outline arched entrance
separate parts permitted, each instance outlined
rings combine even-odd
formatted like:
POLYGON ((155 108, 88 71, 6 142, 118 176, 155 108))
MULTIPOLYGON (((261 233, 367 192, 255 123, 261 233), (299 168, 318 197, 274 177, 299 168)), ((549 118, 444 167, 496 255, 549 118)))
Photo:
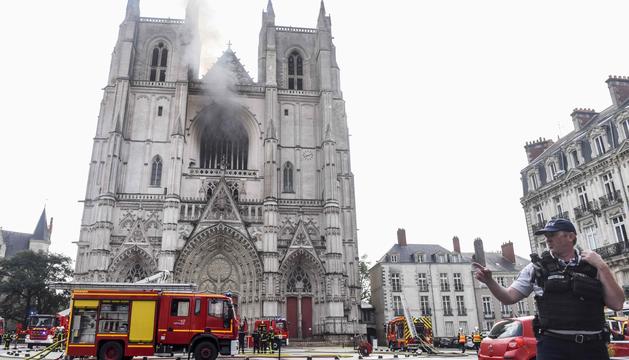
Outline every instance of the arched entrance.
POLYGON ((195 283, 199 286, 199 290, 217 293, 233 292, 234 299, 239 305, 239 312, 241 316, 252 318, 258 315, 260 309, 254 305, 259 301, 262 284, 262 264, 252 243, 246 236, 232 227, 222 223, 218 223, 203 230, 192 237, 184 247, 175 264, 174 276, 178 281, 195 283))
POLYGON ((112 262, 109 268, 108 272, 110 275, 110 281, 115 282, 121 282, 132 283, 143 279, 156 273, 157 269, 156 261, 142 248, 134 245, 122 251, 112 262))
POLYGON ((317 316, 319 312, 315 304, 319 302, 317 296, 321 296, 325 293, 323 283, 323 277, 324 273, 322 265, 319 261, 310 251, 300 248, 289 253, 284 260, 279 270, 283 274, 281 284, 286 301, 285 311, 288 324, 289 336, 292 338, 304 339, 312 337, 314 333, 314 325, 313 321, 317 316))

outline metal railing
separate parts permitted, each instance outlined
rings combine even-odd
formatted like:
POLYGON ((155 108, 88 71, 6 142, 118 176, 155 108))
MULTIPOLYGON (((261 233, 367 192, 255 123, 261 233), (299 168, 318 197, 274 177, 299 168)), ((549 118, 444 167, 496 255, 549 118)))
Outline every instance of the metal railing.
POLYGON ((621 195, 619 190, 615 190, 614 192, 609 193, 604 196, 600 197, 599 200, 600 208, 603 209, 617 204, 621 204, 622 200, 621 195))
POLYGON ((611 257, 629 253, 629 245, 625 242, 617 242, 612 244, 601 247, 594 250, 597 253, 604 259, 606 259, 611 257))
POLYGON ((589 215, 595 215, 599 216, 601 213, 598 205, 596 201, 592 200, 593 201, 589 201, 584 205, 574 208, 575 218, 575 219, 579 219, 589 215))

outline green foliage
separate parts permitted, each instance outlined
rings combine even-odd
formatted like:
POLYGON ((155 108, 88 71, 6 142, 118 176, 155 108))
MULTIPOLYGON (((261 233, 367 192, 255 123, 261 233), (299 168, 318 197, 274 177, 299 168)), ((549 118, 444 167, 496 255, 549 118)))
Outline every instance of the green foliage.
POLYGON ((49 289, 47 283, 68 281, 73 274, 70 258, 57 254, 28 251, 23 251, 10 258, 0 259, 0 314, 5 318, 25 323, 27 319, 29 309, 41 314, 52 314, 69 307, 69 292, 61 292, 49 289))
POLYGON ((359 263, 359 271, 361 287, 362 288, 361 295, 361 300, 365 301, 370 302, 371 292, 370 282, 368 273, 369 267, 371 263, 367 259, 367 255, 365 254, 361 256, 359 263))

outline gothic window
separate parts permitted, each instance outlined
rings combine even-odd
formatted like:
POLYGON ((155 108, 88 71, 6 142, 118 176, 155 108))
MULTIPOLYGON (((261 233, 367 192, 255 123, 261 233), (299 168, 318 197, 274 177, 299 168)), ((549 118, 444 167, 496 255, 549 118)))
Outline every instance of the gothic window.
POLYGON ((200 153, 200 167, 207 169, 217 169, 221 168, 223 164, 228 169, 234 169, 243 170, 247 169, 248 155, 248 136, 245 128, 235 119, 227 119, 220 117, 207 124, 202 134, 200 153))
POLYGON ((293 187, 293 166, 290 162, 286 162, 284 166, 283 173, 283 192, 291 193, 294 192, 293 187))
POLYGON ((297 51, 293 51, 288 58, 288 88, 291 89, 303 90, 303 59, 297 51))
POLYGON ((148 277, 148 274, 144 268, 138 263, 136 263, 131 267, 129 268, 124 279, 124 282, 131 283, 133 283, 145 278, 148 277))
POLYGON ((151 55, 150 70, 149 81, 155 81, 164 82, 166 78, 167 61, 168 55, 168 51, 163 42, 159 42, 153 50, 151 55))
POLYGON ((153 186, 160 186, 161 184, 162 166, 162 161, 160 157, 159 156, 155 156, 152 162, 151 171, 150 185, 153 186))
POLYGON ((290 275, 287 282, 287 292, 295 293, 298 292, 312 292, 312 288, 310 280, 308 276, 301 267, 297 267, 290 275))

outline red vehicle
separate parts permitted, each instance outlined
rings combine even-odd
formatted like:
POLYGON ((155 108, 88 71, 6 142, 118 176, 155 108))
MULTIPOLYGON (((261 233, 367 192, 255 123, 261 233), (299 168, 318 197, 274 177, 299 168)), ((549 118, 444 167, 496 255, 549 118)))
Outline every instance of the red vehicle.
POLYGON ((97 356, 98 359, 117 360, 128 359, 134 356, 152 356, 156 353, 167 353, 184 350, 193 354, 196 360, 214 360, 219 354, 228 355, 235 355, 237 350, 238 325, 235 319, 232 298, 223 295, 189 292, 173 292, 150 290, 74 290, 72 296, 69 339, 67 343, 66 354, 71 357, 97 356))
POLYGON ((3 318, 1 316, 0 318, 0 336, 2 336, 4 334, 5 330, 5 322, 3 318))
POLYGON ((25 342, 29 349, 36 345, 50 346, 53 342, 55 333, 58 327, 62 327, 67 330, 68 317, 58 314, 54 315, 44 314, 36 314, 29 317, 26 331, 25 342))
MULTIPOLYGON (((277 318, 260 319, 255 321, 254 328, 259 331, 262 329, 272 329, 276 338, 280 341, 283 346, 289 345, 289 335, 288 331, 287 322, 285 318, 277 318)), ((276 349, 277 345, 278 344, 274 343, 272 348, 276 349)))
POLYGON ((428 346, 432 346, 432 320, 430 316, 424 316, 417 318, 413 317, 413 321, 418 338, 420 339, 414 338, 408 328, 406 320, 404 316, 397 316, 388 322, 386 328, 387 344, 390 349, 395 350, 401 349, 404 350, 414 350, 428 346))
POLYGON ((528 360, 536 358, 536 339, 534 335, 532 323, 534 316, 527 316, 516 318, 508 319, 499 322, 494 325, 487 337, 482 340, 478 356, 479 360, 500 359, 507 359, 528 360))

